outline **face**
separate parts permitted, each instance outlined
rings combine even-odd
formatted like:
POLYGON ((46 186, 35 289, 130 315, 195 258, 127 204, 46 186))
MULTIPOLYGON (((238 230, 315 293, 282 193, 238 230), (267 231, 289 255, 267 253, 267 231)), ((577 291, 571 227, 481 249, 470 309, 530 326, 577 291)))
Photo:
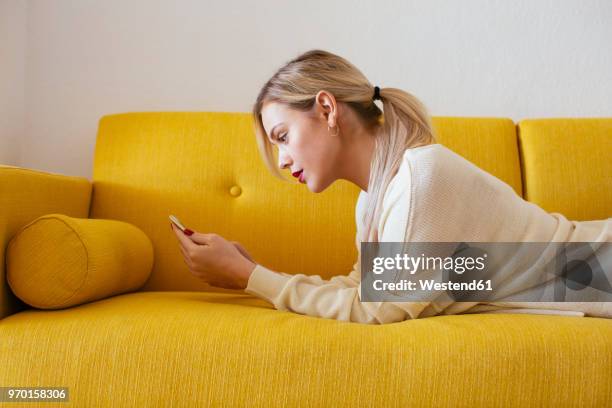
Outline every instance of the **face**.
POLYGON ((302 112, 290 109, 286 105, 275 102, 267 102, 262 109, 262 119, 263 125, 270 142, 277 146, 278 150, 279 167, 283 169, 288 168, 292 174, 302 170, 302 178, 311 191, 317 193, 323 191, 338 178, 337 169, 340 152, 340 137, 331 135, 338 132, 336 103, 332 96, 324 91, 320 91, 310 112, 302 112), (327 130, 330 123, 331 133, 327 130))

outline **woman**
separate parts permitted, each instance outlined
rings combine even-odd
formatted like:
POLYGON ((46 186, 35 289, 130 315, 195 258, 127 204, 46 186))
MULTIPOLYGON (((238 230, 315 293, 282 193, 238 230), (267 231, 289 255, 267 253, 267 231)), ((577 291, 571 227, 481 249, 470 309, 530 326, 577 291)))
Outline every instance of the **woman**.
MULTIPOLYGON (((399 89, 373 87, 359 70, 343 58, 323 50, 312 50, 297 57, 278 70, 260 91, 253 109, 258 146, 266 164, 273 174, 285 180, 274 162, 273 147, 278 147, 278 167, 287 169, 314 193, 323 191, 338 179, 348 180, 361 188, 356 208, 357 235, 356 240, 358 253, 362 242, 612 242, 612 219, 582 222, 569 221, 560 214, 550 214, 519 197, 512 188, 436 142, 430 117, 422 103, 412 95, 399 89), (375 104, 375 100, 382 100, 383 111, 375 104)), ((351 274, 324 280, 319 276, 293 275, 273 271, 255 263, 238 243, 230 243, 217 235, 195 233, 187 237, 174 227, 186 260, 193 273, 216 286, 243 290, 270 302, 278 309, 314 316, 354 322, 379 324, 443 314, 499 312, 511 311, 612 317, 612 303, 572 303, 510 302, 490 304, 483 302, 360 302, 360 253, 351 274)))

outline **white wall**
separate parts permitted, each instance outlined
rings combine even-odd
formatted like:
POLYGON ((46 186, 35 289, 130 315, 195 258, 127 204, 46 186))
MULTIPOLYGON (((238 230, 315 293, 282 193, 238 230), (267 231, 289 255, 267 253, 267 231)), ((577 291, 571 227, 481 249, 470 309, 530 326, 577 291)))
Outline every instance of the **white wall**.
POLYGON ((17 165, 20 160, 20 145, 24 136, 25 116, 24 82, 26 55, 26 3, 22 0, 0 0, 0 164, 17 165))
MULTIPOLYGON (((322 48, 349 58, 375 85, 402 88, 421 98, 435 116, 496 116, 520 119, 538 117, 612 117, 612 1, 539 0, 405 1, 312 0, 305 2, 274 0, 243 1, 159 0, 27 0, 26 133, 22 140, 20 165, 90 178, 98 119, 105 114, 130 111, 176 110, 205 111, 249 111, 260 87, 281 64, 310 48, 322 48)), ((19 73, 2 69, 3 81, 19 83, 19 73)))

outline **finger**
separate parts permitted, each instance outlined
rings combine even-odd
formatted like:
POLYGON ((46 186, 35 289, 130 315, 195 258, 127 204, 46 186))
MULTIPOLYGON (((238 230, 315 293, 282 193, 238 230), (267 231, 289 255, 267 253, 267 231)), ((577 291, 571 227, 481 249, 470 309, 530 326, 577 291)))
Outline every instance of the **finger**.
POLYGON ((177 227, 173 227, 174 229, 175 235, 177 239, 179 245, 178 245, 181 251, 184 255, 187 255, 188 252, 186 248, 183 240, 182 241, 179 235, 183 233, 177 227))
POLYGON ((198 244, 205 245, 210 245, 211 238, 211 234, 206 234, 202 233, 194 232, 189 238, 194 242, 198 244))
POLYGON ((173 227, 176 236, 181 244, 186 249, 192 249, 194 248, 198 245, 195 243, 179 229, 174 226, 173 227))
POLYGON ((194 271, 192 269, 192 262, 191 257, 189 252, 185 247, 184 242, 185 241, 180 239, 183 234, 181 230, 171 223, 171 227, 172 229, 176 234, 179 241, 179 245, 178 245, 183 257, 183 261, 190 271, 191 273, 195 275, 194 271))
POLYGON ((182 244, 179 243, 179 248, 182 254, 185 259, 189 259, 189 254, 185 248, 184 248, 182 244))
POLYGON ((183 232, 173 223, 171 223, 171 226, 172 232, 176 234, 180 232, 181 233, 183 232))

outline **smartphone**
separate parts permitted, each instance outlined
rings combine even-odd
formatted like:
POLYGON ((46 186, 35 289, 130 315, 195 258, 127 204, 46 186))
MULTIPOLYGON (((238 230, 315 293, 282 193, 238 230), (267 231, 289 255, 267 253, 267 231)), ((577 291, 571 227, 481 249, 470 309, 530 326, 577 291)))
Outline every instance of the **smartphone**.
POLYGON ((183 232, 185 232, 186 229, 177 217, 173 215, 169 215, 169 218, 171 222, 183 232))

